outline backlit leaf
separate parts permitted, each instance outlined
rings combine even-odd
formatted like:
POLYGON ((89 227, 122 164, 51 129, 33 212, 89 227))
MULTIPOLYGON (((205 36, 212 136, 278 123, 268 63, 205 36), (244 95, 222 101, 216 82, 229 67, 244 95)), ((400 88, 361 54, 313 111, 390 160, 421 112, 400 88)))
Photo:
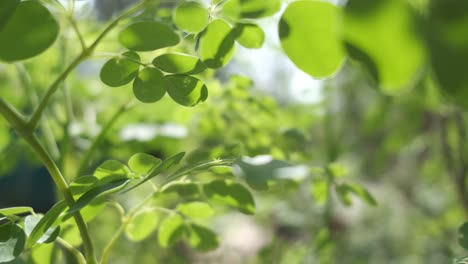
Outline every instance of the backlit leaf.
POLYGON ((182 203, 177 206, 177 210, 186 216, 192 218, 198 218, 202 219, 211 217, 215 213, 213 209, 209 204, 202 202, 195 201, 195 202, 182 203))
POLYGON ((51 227, 57 226, 60 220, 59 215, 64 211, 67 206, 64 200, 62 200, 54 205, 39 221, 34 227, 27 239, 26 246, 28 248, 32 247, 36 242, 42 238, 44 234, 46 234, 51 227))
MULTIPOLYGON (((56 239, 60 232, 60 226, 55 226, 47 229, 45 233, 37 240, 37 243, 50 243, 52 242, 56 239)), ((42 217, 37 215, 30 215, 25 218, 24 223, 24 230, 27 236, 29 236, 42 217)))
POLYGON ((151 155, 144 153, 139 153, 135 154, 130 158, 128 162, 130 169, 137 173, 144 174, 148 173, 154 167, 159 165, 162 161, 159 159, 151 155))
POLYGON ((127 237, 134 241, 141 241, 148 237, 158 227, 159 221, 158 215, 153 211, 147 210, 139 213, 133 217, 127 225, 125 230, 127 237))
POLYGON ((188 240, 190 245, 194 248, 201 251, 207 251, 216 249, 219 245, 218 235, 211 230, 203 226, 202 226, 195 224, 191 224, 190 227, 190 231, 188 240))
POLYGON ((176 214, 174 214, 165 218, 161 224, 159 228, 158 234, 158 238, 159 242, 162 247, 166 248, 173 245, 178 241, 183 238, 183 237, 187 232, 187 228, 184 221, 182 217, 176 214))
POLYGON ((210 68, 219 68, 227 64, 233 55, 234 49, 235 37, 236 39, 235 32, 231 28, 226 22, 222 20, 217 19, 210 22, 210 23, 202 34, 200 41, 200 55, 201 59, 206 66, 210 68))
POLYGON ((167 53, 155 58, 153 61, 153 65, 159 69, 163 71, 168 73, 183 74, 196 74, 201 72, 205 70, 206 66, 202 63, 198 57, 177 53, 167 53))
POLYGON ((117 87, 122 86, 131 82, 138 74, 140 58, 138 54, 134 52, 124 52, 121 57, 112 58, 105 63, 100 72, 100 78, 103 83, 111 87, 117 87))
POLYGON ((253 198, 250 192, 243 185, 229 181, 221 180, 216 180, 209 183, 203 185, 203 190, 205 194, 210 200, 211 202, 224 205, 230 206, 235 208, 241 212, 247 214, 253 214, 255 211, 255 203, 253 198))
POLYGON ((208 10, 202 5, 196 2, 188 1, 189 2, 184 2, 178 6, 175 10, 174 15, 174 21, 177 27, 188 33, 197 33, 203 30, 206 26, 208 24, 209 14, 208 10))
POLYGON ((165 95, 167 90, 171 84, 166 78, 161 71, 155 68, 148 67, 139 72, 133 84, 133 92, 136 98, 140 101, 144 103, 153 103, 159 101, 165 95))
POLYGON ((333 75, 341 66, 344 60, 345 56, 339 36, 337 31, 339 28, 338 9, 333 4, 323 1, 297 1, 290 4, 284 12, 279 23, 279 36, 281 41, 281 45, 286 54, 297 67, 315 78, 321 78, 333 75))
POLYGON ((265 38, 265 34, 263 30, 257 25, 252 23, 238 23, 234 28, 235 33, 236 31, 237 38, 237 42, 243 46, 247 48, 255 49, 260 48, 261 48, 264 42, 265 38))
POLYGON ((176 45, 179 43, 179 37, 167 24, 157 21, 141 21, 130 25, 120 32, 119 36, 119 40, 121 44, 125 47, 130 50, 137 51, 151 51, 159 49, 176 45))
POLYGON ((172 84, 167 91, 171 98, 176 102, 181 105, 191 107, 197 105, 197 104, 206 100, 208 95, 208 90, 204 83, 195 77, 187 75, 170 75, 166 77, 170 82, 172 84))

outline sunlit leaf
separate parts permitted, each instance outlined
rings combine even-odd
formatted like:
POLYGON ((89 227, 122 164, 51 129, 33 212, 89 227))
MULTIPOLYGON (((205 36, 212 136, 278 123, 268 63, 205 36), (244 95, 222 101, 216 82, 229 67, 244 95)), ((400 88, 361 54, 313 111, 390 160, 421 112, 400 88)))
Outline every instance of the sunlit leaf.
POLYGON ((39 1, 22 1, 15 8, 16 2, 2 0, 0 7, 0 60, 9 62, 31 58, 43 52, 55 42, 59 32, 59 25, 47 8, 42 5, 39 1), (8 11, 13 12, 8 15, 2 13, 8 11))
MULTIPOLYGON (((50 243, 54 241, 56 239, 60 232, 60 226, 55 226, 48 228, 44 234, 37 241, 37 243, 50 243)), ((24 223, 24 230, 27 236, 29 236, 42 217, 37 215, 30 215, 25 218, 24 223)))
POLYGON ((228 0, 223 6, 223 13, 232 19, 247 18, 260 18, 270 16, 274 14, 280 10, 281 4, 281 0, 267 0, 269 1, 261 0, 228 0))
POLYGON ((234 50, 234 46, 236 35, 229 25, 225 21, 218 19, 211 21, 210 23, 202 34, 200 42, 200 55, 201 59, 206 66, 210 68, 219 68, 227 64, 231 58, 233 54, 234 50))
POLYGON ((201 72, 205 70, 206 66, 202 63, 198 57, 177 53, 166 53, 162 55, 157 57, 153 61, 153 65, 159 69, 163 71, 168 73, 183 74, 196 74, 201 72))
POLYGON ((119 36, 119 40, 122 45, 130 50, 137 51, 151 51, 159 49, 176 45, 179 43, 179 37, 167 24, 157 21, 141 21, 130 25, 120 32, 119 36))
POLYGON ((151 155, 144 153, 139 153, 135 154, 130 158, 128 162, 130 169, 137 173, 144 174, 148 173, 154 167, 159 165, 162 161, 159 159, 151 155))
POLYGON ((26 236, 23 230, 19 225, 12 223, 8 223, 0 226, 0 263, 8 262, 13 260, 20 255, 23 250, 25 246, 25 240, 26 236))
POLYGON ((153 211, 149 210, 146 210, 139 213, 132 218, 126 227, 125 232, 130 239, 134 241, 141 241, 145 239, 155 231, 158 226, 159 222, 159 218, 157 214, 153 211))
POLYGON ((34 227, 27 239, 26 243, 26 247, 29 248, 32 246, 46 234, 51 227, 58 226, 60 214, 64 211, 67 206, 64 200, 62 200, 54 205, 39 221, 34 227))
POLYGON ((196 2, 188 1, 189 2, 184 2, 178 6, 175 10, 174 15, 174 21, 177 27, 187 32, 192 33, 197 33, 203 30, 206 26, 208 24, 209 14, 208 10, 202 5, 196 2))
POLYGON ((199 186, 195 183, 173 183, 168 186, 164 189, 163 189, 162 193, 167 193, 165 194, 174 193, 178 195, 176 196, 187 198, 194 198, 199 196, 200 195, 200 191, 199 186))
POLYGON ((201 251, 207 251, 216 249, 219 245, 218 235, 211 230, 203 226, 202 226, 195 224, 191 224, 190 227, 190 231, 188 240, 190 245, 194 248, 201 251))
POLYGON ((130 169, 123 163, 119 161, 115 160, 109 160, 104 162, 97 168, 93 174, 99 181, 100 185, 101 184, 112 181, 128 178, 131 173, 130 169))
POLYGON ((127 178, 118 180, 106 183, 93 188, 82 195, 67 211, 67 215, 73 214, 88 205, 94 200, 99 197, 120 191, 128 184, 129 180, 127 178))
POLYGON ((378 205, 376 201, 368 191, 362 186, 357 184, 349 183, 343 183, 345 184, 340 184, 336 186, 336 190, 339 198, 346 206, 350 206, 352 203, 351 196, 349 195, 353 194, 357 196, 361 199, 368 204, 373 206, 378 205))
POLYGON ((174 245, 178 241, 183 238, 183 237, 187 232, 187 228, 185 223, 182 217, 176 214, 174 214, 165 218, 161 224, 159 228, 158 235, 158 240, 161 246, 165 248, 174 245))
POLYGON ((253 214, 255 211, 255 203, 253 198, 250 192, 243 185, 229 181, 223 180, 216 180, 209 183, 203 185, 203 190, 205 194, 210 200, 211 202, 223 205, 231 206, 231 207, 235 208, 241 212, 247 214, 253 214))
POLYGON ((34 213, 33 208, 29 207, 11 207, 7 208, 4 208, 0 209, 0 214, 4 216, 16 215, 30 213, 34 213))
POLYGON ((134 52, 126 52, 120 57, 113 58, 106 62, 102 68, 100 72, 100 78, 103 83, 111 87, 117 87, 122 86, 131 82, 138 74, 140 58, 138 54, 134 52))
POLYGON ((290 4, 284 12, 279 23, 279 36, 281 41, 281 45, 286 54, 297 67, 315 78, 321 78, 333 75, 341 66, 344 60, 345 56, 338 33, 339 25, 338 13, 339 9, 332 4, 324 1, 297 1, 290 4))
POLYGON ((166 78, 160 70, 153 68, 148 67, 139 72, 133 84, 133 92, 136 98, 140 101, 144 103, 153 103, 159 101, 165 95, 167 90, 171 84, 166 78))
POLYGON ((208 90, 204 83, 198 79, 192 76, 186 75, 170 75, 166 77, 172 85, 168 88, 167 92, 174 101, 181 105, 190 107, 195 105, 206 100, 208 95, 208 90))
POLYGON ((414 17, 406 1, 402 0, 349 0, 344 10, 344 39, 348 47, 353 47, 354 51, 349 54, 352 55, 357 51, 361 54, 358 59, 366 58, 364 62, 366 66, 371 65, 375 65, 378 80, 382 91, 389 94, 398 94, 412 85, 415 81, 419 72, 425 61, 425 53, 422 42, 414 24, 414 17))
POLYGON ((247 48, 256 49, 261 48, 264 42, 265 38, 265 34, 263 30, 258 25, 251 23, 237 23, 234 28, 235 33, 236 31, 237 38, 237 42, 243 46, 247 48))
POLYGON ((195 202, 182 203, 178 205, 176 209, 183 214, 188 217, 193 218, 198 218, 203 219, 208 218, 214 215, 214 213, 215 213, 213 209, 209 204, 202 202, 195 201, 195 202))

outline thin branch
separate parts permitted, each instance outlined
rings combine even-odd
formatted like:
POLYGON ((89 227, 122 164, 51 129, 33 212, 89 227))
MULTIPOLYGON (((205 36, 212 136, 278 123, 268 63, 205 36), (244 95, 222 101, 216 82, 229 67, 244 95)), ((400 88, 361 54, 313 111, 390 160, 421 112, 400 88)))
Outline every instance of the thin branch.
POLYGON ((89 57, 104 37, 115 27, 116 27, 121 20, 129 16, 137 11, 142 7, 151 1, 145 0, 132 7, 113 20, 101 33, 95 40, 92 44, 80 53, 71 63, 57 78, 50 86, 41 101, 39 105, 36 109, 28 122, 28 126, 33 130, 37 127, 38 122, 41 117, 43 112, 47 106, 49 101, 58 89, 60 85, 77 66, 84 60, 89 57))
POLYGON ((73 246, 63 239, 59 237, 57 237, 57 239, 55 241, 59 246, 68 251, 74 256, 78 264, 86 264, 86 260, 79 250, 78 250, 75 248, 73 246))

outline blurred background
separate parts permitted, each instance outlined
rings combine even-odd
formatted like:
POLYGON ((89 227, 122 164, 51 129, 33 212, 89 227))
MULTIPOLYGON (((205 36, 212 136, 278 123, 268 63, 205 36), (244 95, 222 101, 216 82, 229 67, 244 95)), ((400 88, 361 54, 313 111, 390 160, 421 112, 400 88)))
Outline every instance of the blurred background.
MULTIPOLYGON (((210 95, 206 102, 193 108, 181 107, 167 97, 155 104, 137 103, 129 86, 107 88, 99 79, 99 70, 109 57, 106 52, 121 52, 116 30, 106 38, 92 59, 83 62, 55 96, 40 127, 39 135, 60 166, 68 180, 73 179, 85 152, 102 129, 109 129, 82 174, 89 174, 105 159, 127 160, 133 153, 142 152, 164 158, 180 151, 207 149, 223 144, 240 144, 244 156, 270 155, 275 158, 309 166, 312 175, 305 180, 277 186, 267 191, 254 191, 257 210, 255 216, 247 216, 227 210, 218 213, 207 223, 221 236, 221 247, 214 252, 202 253, 194 251, 182 243, 171 249, 159 247, 155 233, 143 242, 134 243, 122 236, 112 254, 110 263, 347 263, 432 264, 451 263, 453 258, 464 255, 464 251, 457 243, 457 229, 466 217, 468 210, 468 197, 465 178, 468 171, 467 142, 467 116, 459 101, 464 101, 462 95, 445 90, 437 83, 431 67, 426 64, 412 83, 396 95, 382 92, 370 66, 350 57, 331 79, 316 80, 294 66, 281 49, 277 28, 281 13, 257 21, 267 35, 262 49, 248 50, 238 45, 233 59, 226 68, 201 76, 208 86, 210 95), (326 202, 327 191, 322 178, 314 174, 314 168, 333 167, 338 178, 364 185, 377 201, 377 206, 371 206, 354 196, 348 205, 342 203, 338 194, 332 191, 330 201, 326 202)), ((56 193, 46 170, 42 167, 26 144, 0 118, 0 208, 11 206, 31 206, 38 212, 45 212, 56 202, 56 193)), ((51 49, 36 58, 20 64, 0 64, 0 95, 28 114, 52 81, 79 51, 79 44, 66 21, 61 21, 61 36, 51 49)), ((76 0, 76 17, 86 39, 90 41, 108 20, 136 1, 128 0, 76 0)), ((90 224, 98 249, 102 248, 120 222, 114 208, 106 208, 90 224)), ((159 8, 145 11, 170 20, 171 11, 178 2, 164 0, 159 8)), ((415 17, 424 16, 429 8, 429 0, 407 1, 415 17)), ((144 185, 141 191, 119 198, 124 206, 130 207, 146 193, 144 185)), ((466 69, 449 68, 462 76, 466 69)), ((333 1, 335 5, 345 6, 347 1, 333 1)), ((398 38, 398 32, 385 32, 393 38, 398 38)), ((176 47, 193 52, 189 47, 176 47)), ((397 60, 412 60, 408 56, 397 60)), ((66 6, 70 1, 60 0, 66 6)), ((387 11, 389 20, 393 11, 387 11)), ((284 1, 282 11, 289 1, 284 1)), ((368 35, 369 42, 375 36, 368 35)))

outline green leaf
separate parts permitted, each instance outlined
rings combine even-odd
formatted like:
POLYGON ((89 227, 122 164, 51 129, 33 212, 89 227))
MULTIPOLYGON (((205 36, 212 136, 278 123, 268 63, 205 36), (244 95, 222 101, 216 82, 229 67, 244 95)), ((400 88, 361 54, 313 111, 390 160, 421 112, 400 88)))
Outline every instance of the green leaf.
POLYGON ((13 260, 20 255, 23 250, 25 246, 25 240, 26 236, 23 230, 19 225, 12 223, 8 223, 0 226, 0 263, 8 262, 13 260))
POLYGON ((162 190, 162 193, 166 194, 173 193, 177 194, 177 196, 185 198, 194 198, 199 196, 200 195, 200 191, 199 186, 195 183, 172 183, 162 190))
POLYGON ((165 160, 157 166, 153 167, 146 177, 138 182, 138 183, 125 190, 125 192, 127 192, 139 186, 147 181, 163 172, 173 166, 178 164, 181 161, 185 154, 185 152, 181 152, 172 156, 165 160))
POLYGON ((180 40, 178 35, 166 24, 161 22, 155 21, 141 21, 130 25, 120 32, 119 36, 119 40, 122 45, 130 50, 137 51, 151 51, 167 47, 173 46, 178 44, 180 40))
POLYGON ((27 262, 29 264, 54 263, 55 256, 53 255, 54 249, 54 244, 43 244, 34 247, 31 249, 31 253, 27 262))
POLYGON ((195 202, 182 203, 177 206, 177 210, 186 216, 192 218, 196 218, 205 219, 210 217, 214 215, 214 213, 215 213, 213 209, 209 204, 202 202, 195 201, 195 202))
POLYGON ((99 181, 100 184, 106 183, 112 181, 128 178, 131 173, 130 169, 123 163, 119 161, 115 160, 109 160, 104 162, 97 168, 93 174, 99 181))
POLYGON ((99 197, 120 191, 128 184, 129 180, 127 179, 121 179, 97 186, 88 191, 84 194, 67 210, 66 215, 70 215, 80 210, 91 203, 94 200, 99 197))
MULTIPOLYGON (((50 243, 54 241, 58 236, 60 232, 60 226, 55 226, 47 229, 45 233, 37 240, 37 243, 50 243)), ((25 218, 24 223, 24 230, 27 236, 31 234, 33 230, 39 222, 42 217, 43 216, 34 215, 30 215, 25 218)))
POLYGON ((206 66, 202 63, 198 57, 177 53, 167 53, 155 58, 152 63, 156 67, 161 70, 165 72, 179 74, 197 74, 205 70, 206 66))
POLYGON ((26 243, 26 247, 29 248, 31 247, 46 234, 51 227, 57 226, 60 220, 59 215, 64 211, 67 206, 65 201, 63 200, 54 205, 39 221, 34 227, 27 239, 26 243))
POLYGON ((133 92, 136 98, 140 101, 144 103, 153 103, 159 101, 165 95, 167 90, 171 84, 166 78, 161 71, 155 68, 150 68, 148 67, 139 72, 133 84, 133 92))
POLYGON ((298 1, 290 4, 284 12, 279 23, 279 35, 282 47, 289 59, 299 68, 310 75, 316 78, 322 78, 331 76, 339 69, 343 63, 345 56, 339 36, 337 34, 337 30, 339 29, 338 10, 333 4, 323 1, 298 1))
POLYGON ((165 218, 161 224, 159 228, 158 235, 158 239, 161 246, 165 248, 172 246, 178 241, 183 238, 183 237, 187 232, 187 228, 184 221, 182 217, 176 214, 174 214, 165 218))
POLYGON ((216 19, 210 23, 202 34, 200 41, 200 55, 201 59, 206 66, 210 68, 219 68, 227 64, 231 58, 233 54, 235 46, 234 45, 236 37, 236 34, 226 22, 222 20, 216 19))
POLYGON ((293 166, 284 161, 273 159, 271 156, 263 155, 252 158, 244 157, 237 161, 233 167, 233 171, 236 176, 244 178, 251 188, 259 190, 264 190, 268 189, 268 182, 276 180, 292 180, 301 179, 308 175, 308 170, 303 166, 293 166))
POLYGON ((158 226, 159 222, 159 217, 155 212, 150 210, 146 210, 138 213, 132 218, 126 227, 125 231, 128 238, 134 241, 141 241, 145 239, 155 231, 158 226))
POLYGON ((111 59, 105 63, 100 72, 100 78, 103 83, 111 87, 117 87, 122 86, 129 83, 137 76, 140 65, 139 66, 140 58, 137 53, 128 51, 122 54, 122 56, 111 59))
POLYGON ((81 176, 72 181, 69 188, 74 198, 74 199, 78 199, 81 195, 85 193, 95 186, 99 185, 99 179, 93 176, 81 176))
POLYGON ((210 200, 211 202, 219 204, 226 205, 233 207, 245 214, 254 214, 255 210, 255 203, 253 198, 250 192, 243 185, 229 181, 223 180, 216 180, 209 183, 203 185, 203 190, 205 194, 210 200))
POLYGON ((468 222, 466 222, 461 226, 459 227, 458 231, 459 235, 458 242, 463 248, 468 250, 468 222))
POLYGON ((363 186, 356 184, 348 183, 344 183, 346 184, 340 184, 336 186, 336 190, 338 194, 338 196, 343 203, 344 205, 349 206, 353 203, 351 199, 350 194, 354 194, 360 198, 365 202, 370 205, 374 206, 378 205, 376 201, 372 196, 363 186))
POLYGON ((20 2, 20 0, 2 0, 4 1, 0 1, 0 32, 5 25, 13 14, 14 14, 15 10, 19 4, 20 2))
POLYGON ((405 0, 349 0, 345 8, 343 14, 343 22, 344 28, 343 37, 348 47, 353 47, 353 53, 358 50, 361 55, 357 59, 364 59, 365 66, 371 66, 371 72, 374 71, 374 64, 377 71, 377 76, 382 92, 393 95, 398 94, 412 86, 417 79, 418 72, 420 72, 425 60, 425 53, 423 45, 418 32, 415 29, 413 13, 405 0))
POLYGON ((269 1, 261 0, 229 0, 223 7, 223 13, 232 19, 238 20, 240 18, 260 18, 270 16, 274 14, 280 10, 281 4, 281 0, 267 0, 269 1))
POLYGON ((234 28, 235 33, 236 31, 237 38, 237 42, 246 48, 255 49, 261 48, 264 42, 265 38, 265 34, 263 30, 258 25, 251 23, 237 23, 234 28))
POLYGON ((4 208, 0 209, 0 214, 4 216, 18 215, 21 214, 30 213, 34 213, 33 208, 29 207, 10 207, 8 208, 4 208))
POLYGON ((215 233, 211 230, 203 226, 202 226, 195 224, 191 224, 190 227, 189 240, 189 244, 194 248, 201 251, 208 251, 213 250, 219 247, 219 240, 217 234, 215 233))
POLYGON ((448 1, 434 0, 430 2, 428 21, 426 28, 426 37, 428 41, 428 49, 432 64, 431 68, 434 72, 435 78, 442 89, 452 100, 466 108, 468 107, 468 76, 465 71, 468 67, 468 37, 465 33, 468 23, 466 18, 468 15, 468 1, 448 1))
POLYGON ((13 11, 7 20, 5 14, 0 19, 0 60, 11 62, 31 58, 43 52, 55 42, 59 32, 59 25, 48 9, 37 1, 22 1, 14 9, 15 3, 8 1, 9 4, 1 4, 0 16, 7 10, 13 11), (8 5, 5 10, 4 8, 4 5, 8 5), (1 23, 4 23, 3 27, 1 23))
POLYGON ((209 17, 209 13, 207 9, 202 5, 196 2, 189 1, 181 4, 176 8, 174 14, 173 18, 176 26, 186 32, 191 33, 197 33, 203 30, 207 26, 209 17))
POLYGON ((184 106, 191 107, 196 105, 201 102, 204 102, 207 98, 208 94, 208 90, 204 83, 198 79, 192 76, 186 75, 170 75, 166 77, 172 85, 168 88, 167 92, 173 100, 179 104, 184 106))
POLYGON ((136 154, 135 154, 129 159, 128 164, 131 170, 137 173, 144 174, 146 174, 150 172, 152 168, 161 164, 162 160, 151 155, 144 153, 138 153, 136 154))

